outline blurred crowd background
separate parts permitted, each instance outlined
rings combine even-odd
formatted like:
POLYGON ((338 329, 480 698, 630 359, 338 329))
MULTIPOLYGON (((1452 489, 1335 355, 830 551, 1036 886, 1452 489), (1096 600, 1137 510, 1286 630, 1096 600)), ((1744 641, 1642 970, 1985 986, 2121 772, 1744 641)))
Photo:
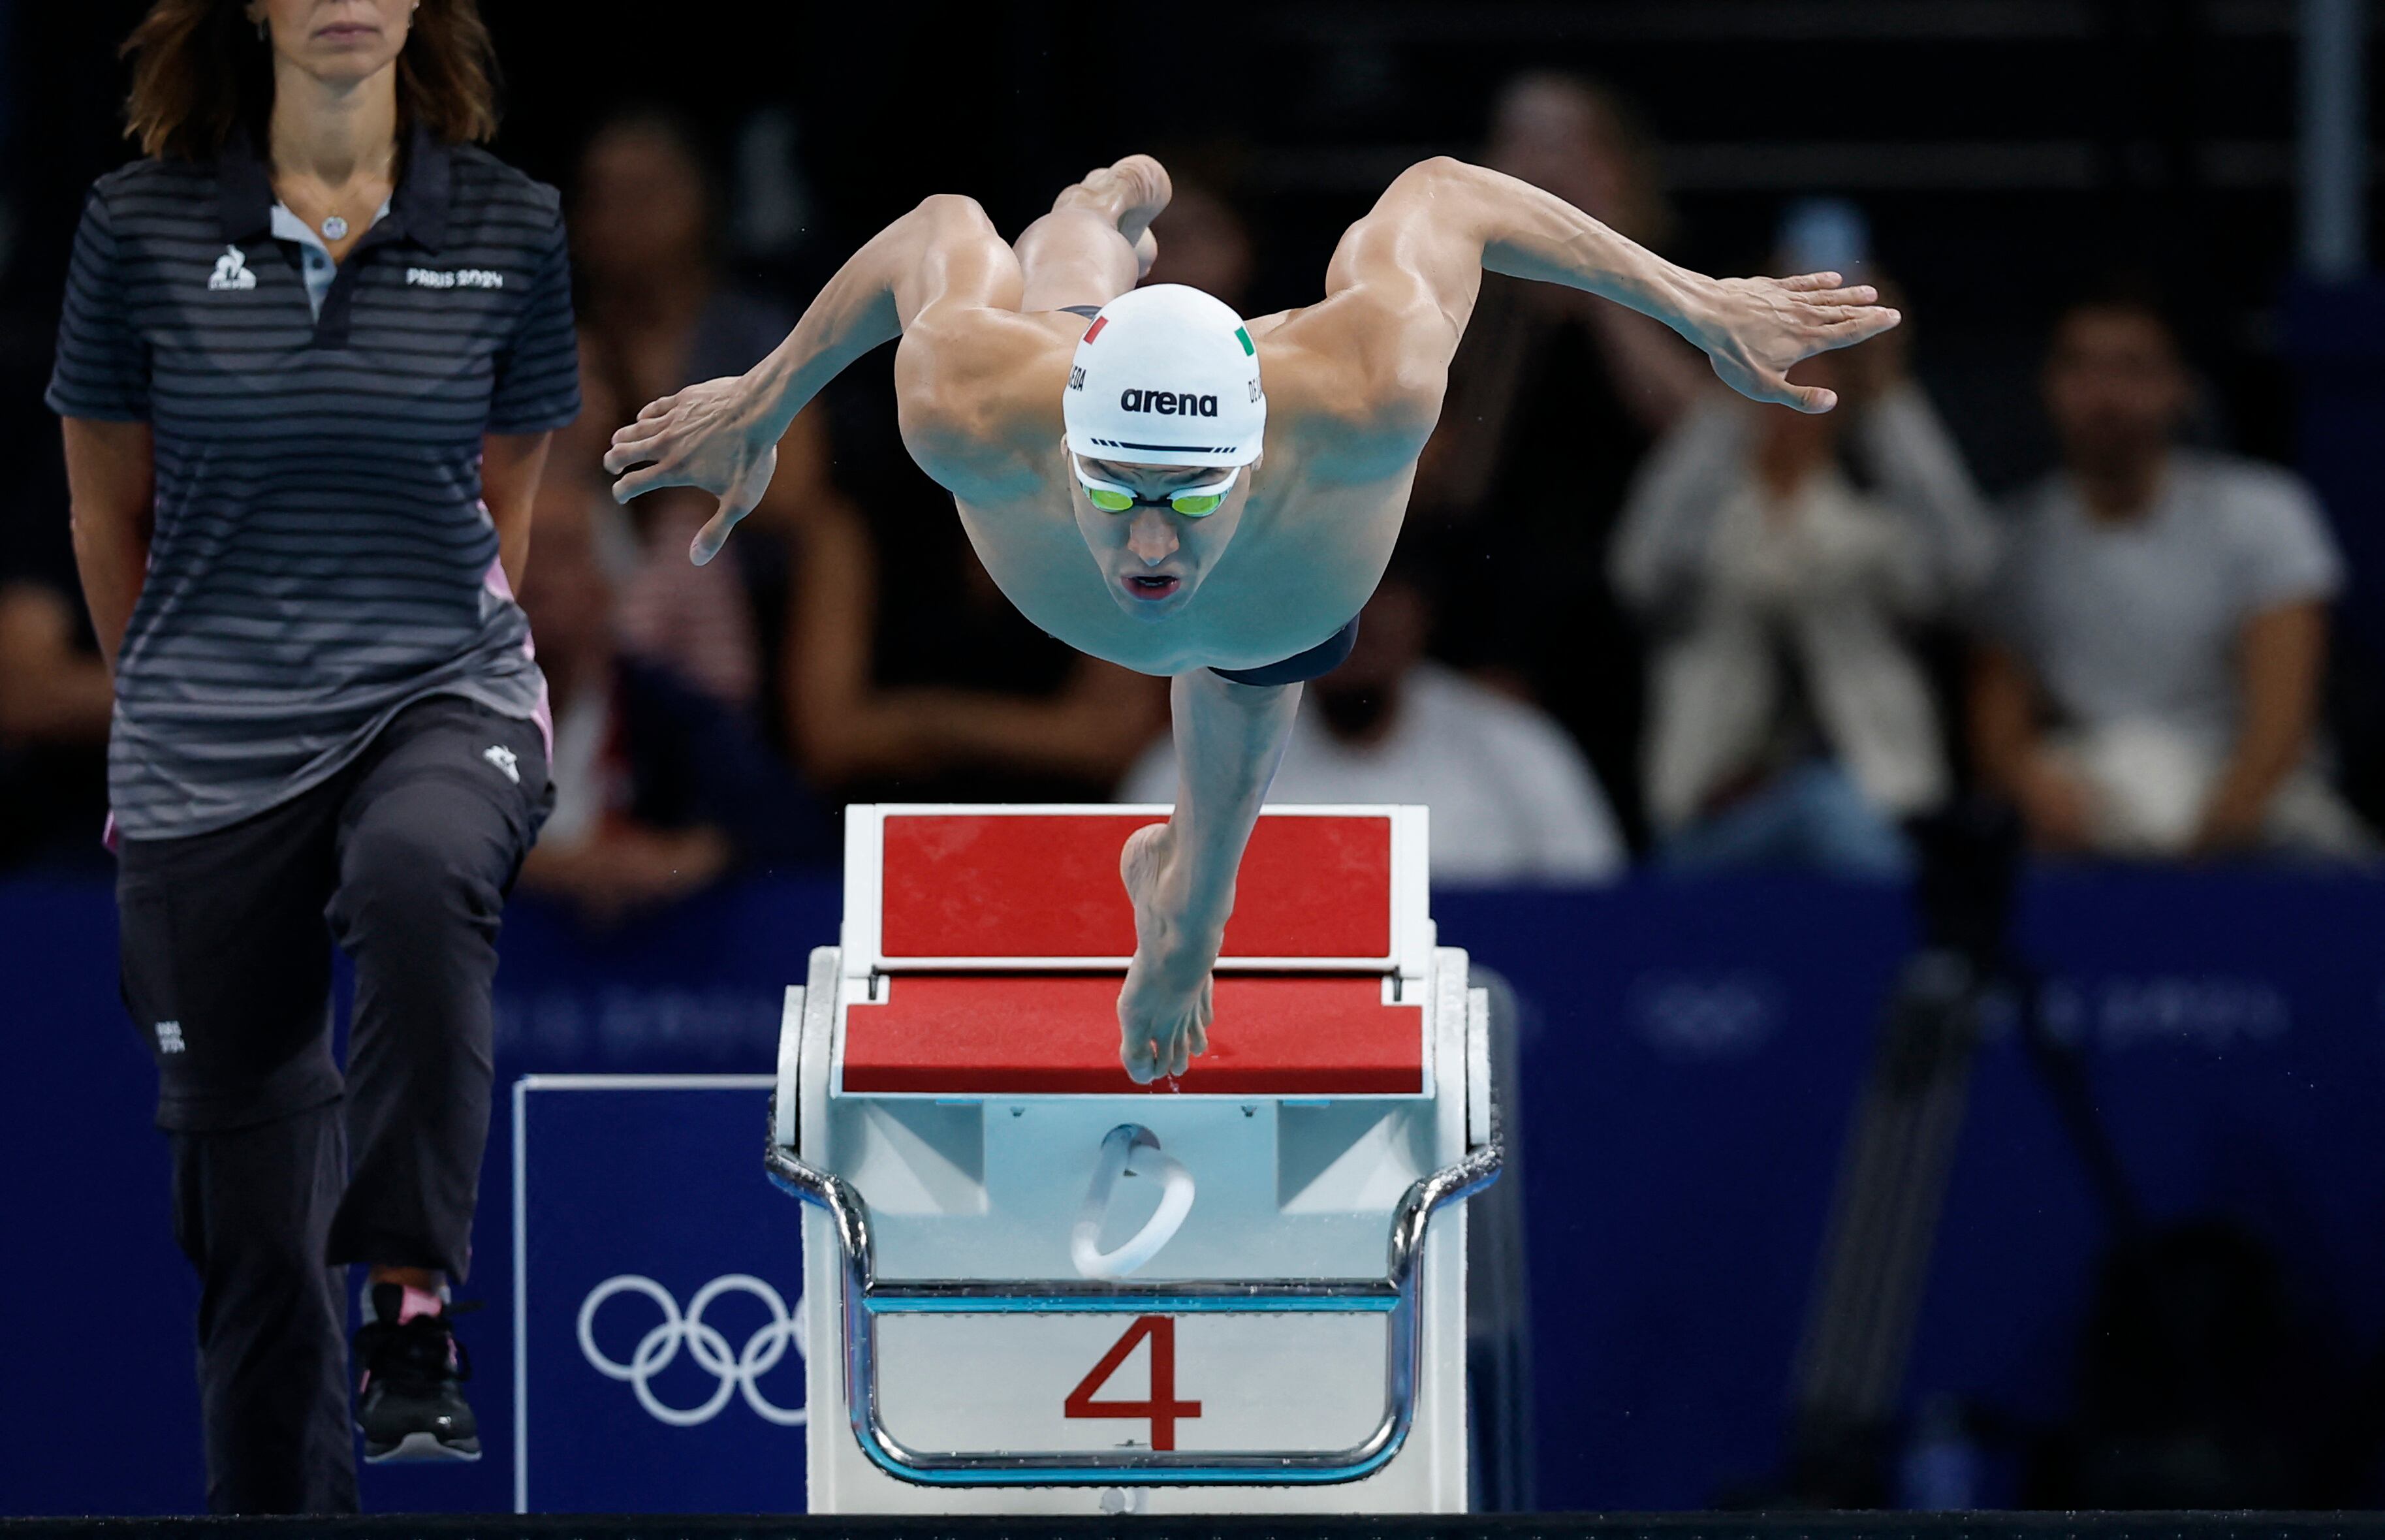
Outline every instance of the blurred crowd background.
MULTIPOLYGON (((1277 790, 1284 800, 1430 801, 1441 882, 1599 881, 1639 861, 1682 872, 1770 863, 1892 877, 1912 866, 1911 821, 1974 792, 2012 803, 2042 851, 2067 858, 2368 862, 2385 803, 2379 679, 2375 574, 2297 466, 2298 372, 2282 316, 2299 260, 2299 12, 2291 1, 1511 5, 1220 7, 1230 55, 1164 17, 1061 4, 913 7, 901 28, 829 7, 714 7, 706 26, 660 29, 627 7, 510 0, 491 9, 509 81, 503 153, 564 189, 574 242, 586 412, 550 461, 526 598, 558 705, 560 808, 527 877, 608 924, 734 871, 832 862, 837 808, 853 800, 1165 800, 1172 786, 1160 686, 1073 654, 1011 612, 895 434, 887 358, 868 360, 795 424, 772 493, 719 565, 696 570, 681 554, 705 507, 686 494, 615 507, 596 461, 609 431, 651 398, 755 363, 855 244, 927 192, 966 190, 1016 229, 1087 167, 1144 148, 1177 178, 1152 279, 1194 283, 1253 315, 1313 300, 1334 237, 1405 164, 1452 152, 1530 180, 1683 263, 1721 274, 1836 268, 1890 292, 1910 319, 1893 335, 1804 366, 1846 404, 1813 419, 1731 398, 1679 339, 1606 301, 1490 279, 1418 478, 1404 543, 1349 665, 1313 687, 1277 790)), ((141 7, 127 0, 10 12, 0 332, 0 863, 95 863, 109 690, 77 597, 54 425, 40 406, 69 234, 89 178, 124 157, 117 43, 141 7)))
MULTIPOLYGON (((2385 299, 2367 273, 2370 19, 2358 0, 1283 0, 1122 8, 1057 0, 888 7, 483 0, 507 75, 503 155, 563 190, 573 241, 585 413, 548 463, 523 594, 556 705, 556 810, 522 879, 585 940, 668 932, 672 912, 743 875, 833 872, 848 801, 1168 800, 1165 686, 1075 654, 1011 610, 895 432, 890 351, 862 361, 793 426, 769 497, 709 567, 683 557, 704 502, 669 494, 616 507, 597 461, 610 431, 653 397, 755 363, 854 247, 928 192, 967 192, 1015 232, 1090 167, 1149 150, 1176 179, 1152 280, 1193 283, 1253 316, 1314 301, 1335 238, 1405 165, 1447 152, 1513 172, 1686 265, 1716 274, 1834 269, 1886 291, 1907 324, 1796 375, 1841 392, 1839 411, 1811 417, 1736 399, 1665 329, 1590 296, 1486 279, 1393 561, 1347 664, 1308 688, 1277 799, 1430 804, 1436 887, 1580 888, 1642 870, 1649 935, 1686 954, 1707 917, 1663 884, 1788 867, 1879 887, 1929 875, 1991 808, 2050 866, 2358 873, 2385 853, 2385 299)), ((111 691, 76 590, 56 422, 42 407, 69 238, 89 180, 122 159, 120 43, 139 0, 0 1, 0 875, 106 871, 99 837, 111 691)), ((2232 1332, 2276 1302, 2223 1234, 2186 1232, 2079 1306, 2082 1331, 2125 1360, 2148 1277, 2215 1332, 2211 1377, 2113 1411, 2259 1422, 2235 1486, 2067 1465, 2035 1497, 2336 1501, 2385 1490, 2385 1356, 2340 1443, 2281 1453, 2232 1332), (2289 1483, 2270 1458, 2335 1473, 2289 1483)), ((1977 992, 1921 971, 1899 975, 1840 1181, 1843 1194, 1953 1157, 1929 1106, 1939 1027, 1977 992)), ((1887 1294, 1916 1285, 1912 1245, 1832 1230, 1817 1298, 1887 1294)), ((1674 986, 1630 978, 1630 1000, 1720 1049, 1775 1005, 1729 976, 1671 1016, 1674 986)), ((1833 1408, 1870 1404, 1809 1371, 1797 1438, 1817 1499, 1878 1500, 1831 1477, 1833 1408)), ((2375 933, 2328 928, 2375 906, 2341 882, 2278 955, 2375 956, 2375 933)), ((2349 996, 2319 1026, 2373 1078, 2376 1000, 2349 996)), ((1824 930, 1841 899, 1762 913, 1742 896, 1716 924, 1824 930)), ((2274 1038, 2286 1007, 2241 991, 2214 1005, 2253 1042, 2274 1038)), ((1923 896, 1936 939, 1960 940, 1973 888, 1923 896)), ((2192 902, 2164 888, 2139 924, 2192 941, 2192 902)), ((2125 977, 2088 1010, 2107 1045, 2133 1021, 2125 977)), ((2304 900, 2237 886, 2225 913, 2280 917, 2304 900)), ((1907 1479, 1928 1502, 1936 1424, 1923 1408, 1907 1479)), ((2124 1362, 2080 1392, 2119 1403, 2144 1383, 2124 1362)), ((1839 1092, 1862 1076, 1853 1049, 1812 1072, 1839 1092)), ((1864 1360, 1867 1347, 1808 1337, 1813 1363, 1864 1360)), ((2013 1214, 2042 1219, 2042 1195, 1997 1189, 2013 1214)))

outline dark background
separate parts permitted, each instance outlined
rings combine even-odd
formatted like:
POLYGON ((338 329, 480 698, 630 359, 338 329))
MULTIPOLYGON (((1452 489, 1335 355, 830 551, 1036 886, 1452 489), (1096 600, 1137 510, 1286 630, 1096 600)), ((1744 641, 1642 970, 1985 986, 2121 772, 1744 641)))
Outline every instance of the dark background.
MULTIPOLYGON (((1617 0, 1575 4, 914 4, 898 6, 499 0, 486 7, 506 68, 507 116, 497 151, 546 180, 566 182, 575 150, 596 121, 631 105, 663 105, 698 125, 722 166, 732 219, 754 205, 734 168, 762 114, 781 115, 803 198, 799 240, 737 242, 746 278, 801 288, 886 220, 931 191, 967 191, 1014 230, 1086 167, 1147 148, 1227 183, 1259 233, 1258 310, 1314 299, 1332 241, 1401 168, 1430 153, 1470 151, 1496 85, 1525 68, 1579 68, 1619 89, 1653 128, 1681 219, 1674 257, 1713 271, 1759 270, 1779 210, 1793 196, 1837 192, 1857 197, 1873 219, 1880 259, 1909 289, 1919 366, 1992 491, 2039 469, 2048 454, 2029 390, 2039 336, 2059 298, 2118 265, 2150 269, 2176 300, 2213 385, 2214 434, 2256 455, 2292 458, 2291 408, 2272 311, 2293 255, 2294 6, 2290 0, 1617 0)), ((81 190, 130 151, 119 136, 123 73, 111 52, 143 8, 137 0, 15 1, 6 86, 13 242, 0 285, 9 317, 10 381, 39 372, 81 190)))
MULTIPOLYGON (((2293 0, 1608 0, 1605 3, 840 5, 483 0, 508 78, 501 155, 558 184, 598 120, 659 104, 698 127, 724 189, 732 272, 797 301, 859 241, 929 192, 968 192, 1014 232, 1085 168, 1144 149, 1226 188, 1258 237, 1257 311, 1313 300, 1333 240, 1400 168, 1429 154, 1472 151, 1497 86, 1522 68, 1577 68, 1618 89, 1648 120, 1680 220, 1669 255, 1709 271, 1760 270, 1783 205, 1816 192, 1854 196, 1871 217, 1879 260, 1907 289, 1917 369, 1990 491, 2013 488, 2050 459, 2033 380, 2047 320, 2067 295, 2118 266, 2150 270, 2168 292, 2208 386, 2201 438, 2314 470, 2354 568, 2338 666, 2339 730, 2356 727, 2385 640, 2374 474, 2341 452, 2376 416, 2373 372, 2329 481, 2306 450, 2311 401, 2293 329, 2358 319, 2292 299, 2296 39, 2293 0)), ((1496 896, 1441 907, 1446 935, 1529 983, 1543 1031, 1529 1044, 1543 1500, 1553 1505, 1692 1506, 1763 1492, 1780 1461, 1787 1378, 1839 1144, 1909 923, 1900 898, 1814 880, 1739 880, 1691 895, 1645 877, 1605 895, 1496 896), (1667 1012, 1745 1030, 1675 1041, 1667 1012)), ((2312 1421, 2385 1430, 2377 1183, 2385 1157, 2367 1118, 2385 1058, 2377 885, 2363 878, 2217 884, 2191 874, 2040 887, 2026 927, 2036 957, 2078 1000, 2105 1107, 2156 1218, 2224 1213, 2275 1247, 2313 1332, 2290 1357, 2327 1366, 2312 1421)), ((110 907, 101 882, 0 887, 0 1030, 18 1095, 0 1109, 21 1210, 8 1255, 30 1278, 0 1422, 0 1509, 196 1506, 195 1408, 184 1366, 194 1284, 167 1238, 162 1150, 144 1128, 148 1071, 112 997, 110 907)), ((2103 1236, 2081 1168, 2009 1034, 1990 1045, 1923 1312, 1910 1395, 1959 1397, 2005 1419, 1979 1440, 1988 1500, 2017 1501, 2029 1441, 2068 1417, 2103 1236)), ((767 1070, 772 1000, 830 922, 831 890, 733 888, 635 941, 592 942, 533 901, 509 923, 501 1070, 767 1070)), ((0 519, 64 518, 54 419, 41 408, 68 243, 90 179, 125 158, 117 47, 142 0, 0 0, 0 519)), ((501 1451, 463 1483, 386 1472, 368 1497, 378 1508, 502 1505, 501 1451)), ((502 1422, 505 1357, 493 1333, 484 1412, 502 1422)), ((905 474, 891 441, 856 436, 844 451, 905 474)), ((503 1223, 503 1163, 492 1164, 484 1220, 503 1223)), ((2372 1461, 2346 1489, 2376 1501, 2385 1470, 2372 1461)))

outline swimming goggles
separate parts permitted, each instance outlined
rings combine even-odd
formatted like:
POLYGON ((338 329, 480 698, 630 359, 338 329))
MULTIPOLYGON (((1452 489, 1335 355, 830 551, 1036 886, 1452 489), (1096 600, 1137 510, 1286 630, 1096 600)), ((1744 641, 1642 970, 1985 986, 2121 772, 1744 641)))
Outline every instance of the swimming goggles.
POLYGON ((1121 515, 1137 506, 1168 507, 1188 519, 1209 516, 1221 506, 1243 467, 1232 466, 1220 480, 1180 489, 1162 500, 1142 499, 1130 488, 1093 477, 1085 470, 1081 460, 1071 454, 1071 464, 1091 504, 1101 511, 1121 515))

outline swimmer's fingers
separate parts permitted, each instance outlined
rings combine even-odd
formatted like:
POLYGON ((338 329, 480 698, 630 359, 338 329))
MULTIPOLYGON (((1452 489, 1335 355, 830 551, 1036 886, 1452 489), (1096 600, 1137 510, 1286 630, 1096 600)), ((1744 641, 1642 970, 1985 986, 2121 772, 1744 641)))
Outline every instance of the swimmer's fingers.
POLYGON ((664 444, 663 435, 656 433, 632 438, 623 437, 631 431, 627 428, 618 434, 602 459, 603 467, 609 473, 618 475, 633 466, 661 458, 659 452, 664 444))
POLYGON ((759 503, 775 471, 777 456, 774 445, 752 466, 733 489, 719 499, 715 515, 692 540, 689 557, 694 565, 707 565, 727 541, 735 526, 759 503))
POLYGON ((1850 346, 1884 333, 1899 326, 1903 319, 1901 312, 1892 307, 1873 305, 1855 310, 1841 320, 1830 323, 1826 331, 1832 347, 1850 346))
POLYGON ((1825 413, 1836 406, 1838 398, 1834 391, 1819 387, 1799 385, 1789 382, 1781 373, 1774 371, 1760 372, 1749 379, 1736 379, 1724 371, 1718 359, 1716 372, 1729 384, 1749 398, 1760 403, 1784 405, 1806 414, 1825 413))
MULTIPOLYGON (((684 484, 682 479, 669 467, 660 465, 648 465, 620 476, 611 489, 616 503, 624 504, 647 491, 665 487, 684 484)), ((607 468, 612 468, 608 456, 607 468)))
POLYGON ((1883 305, 1829 307, 1806 335, 1806 354, 1853 346, 1884 333, 1901 324, 1902 313, 1883 305))
POLYGON ((725 544, 736 523, 743 516, 742 512, 733 511, 724 504, 692 540, 689 553, 692 564, 700 566, 708 564, 725 544))
POLYGON ((1809 343, 1808 353, 1852 345, 1896 326, 1903 318, 1896 310, 1880 304, 1879 291, 1869 284, 1844 285, 1837 273, 1823 272, 1774 280, 1787 295, 1786 313, 1809 343))
POLYGON ((1800 303, 1817 305, 1868 305, 1877 302, 1879 293, 1872 284, 1845 284, 1841 275, 1833 272, 1823 272, 1771 280, 1775 285, 1795 296, 1800 303))
POLYGON ((678 423, 678 409, 688 392, 681 391, 654 400, 642 408, 632 421, 620 427, 610 436, 606 467, 618 470, 617 458, 622 465, 656 457, 652 451, 678 423))
POLYGON ((619 428, 611 435, 603 462, 607 471, 617 472, 641 461, 658 458, 657 447, 663 443, 670 428, 669 415, 677 397, 669 397, 649 404, 633 421, 619 428))
POLYGON ((1868 284, 1797 292, 1799 302, 1809 306, 1867 306, 1876 303, 1879 297, 1877 290, 1868 284))

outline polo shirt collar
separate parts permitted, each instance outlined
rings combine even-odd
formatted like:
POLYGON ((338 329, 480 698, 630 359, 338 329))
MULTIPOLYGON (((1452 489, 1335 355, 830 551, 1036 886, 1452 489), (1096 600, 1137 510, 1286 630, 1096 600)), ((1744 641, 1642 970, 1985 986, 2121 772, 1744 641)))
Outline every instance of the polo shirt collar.
MULTIPOLYGON (((405 238, 434 252, 444 243, 452 199, 452 150, 418 123, 410 130, 404 172, 391 201, 389 214, 374 227, 379 241, 405 238)), ((217 162, 222 239, 231 243, 269 233, 274 198, 268 169, 245 129, 234 129, 217 162)))

